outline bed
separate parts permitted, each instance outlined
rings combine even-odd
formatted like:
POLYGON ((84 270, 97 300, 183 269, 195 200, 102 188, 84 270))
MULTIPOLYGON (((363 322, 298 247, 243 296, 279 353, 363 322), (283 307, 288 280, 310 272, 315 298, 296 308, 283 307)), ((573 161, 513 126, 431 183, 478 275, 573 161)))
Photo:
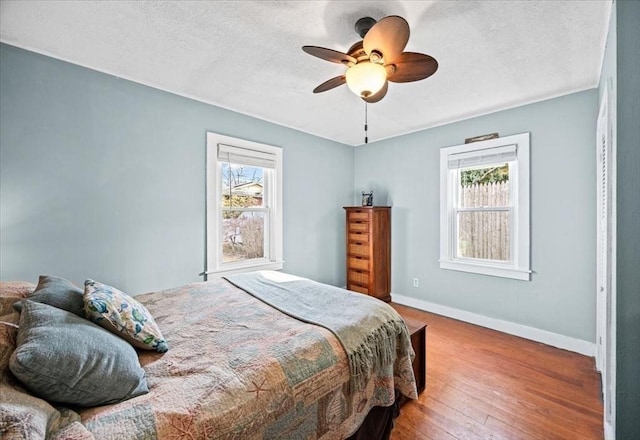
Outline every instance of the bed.
POLYGON ((118 403, 89 407, 78 407, 48 402, 31 394, 8 368, 9 358, 15 349, 20 315, 11 307, 14 303, 30 296, 36 285, 23 282, 3 283, 0 308, 0 364, 1 368, 0 438, 102 439, 311 439, 382 438, 387 436, 399 395, 416 398, 416 385, 411 364, 413 355, 406 326, 391 307, 373 298, 278 272, 260 272, 257 276, 269 281, 264 295, 243 284, 243 279, 221 279, 135 296, 152 315, 166 338, 169 348, 165 353, 140 349, 136 351, 149 391, 118 403), (339 306, 345 313, 332 311, 329 322, 342 314, 354 323, 358 331, 372 325, 372 307, 401 326, 378 333, 392 342, 393 353, 385 353, 374 346, 365 347, 365 356, 352 354, 354 342, 312 315, 315 309, 330 309, 338 296, 344 296, 346 302, 339 306), (303 298, 299 304, 288 300, 291 295, 303 298), (362 356, 360 367, 354 367, 354 358, 362 356))

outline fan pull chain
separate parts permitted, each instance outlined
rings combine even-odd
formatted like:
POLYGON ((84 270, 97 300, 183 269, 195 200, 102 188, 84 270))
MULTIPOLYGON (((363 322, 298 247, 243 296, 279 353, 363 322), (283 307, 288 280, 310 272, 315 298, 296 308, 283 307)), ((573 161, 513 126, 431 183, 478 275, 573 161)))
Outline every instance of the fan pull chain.
POLYGON ((367 103, 365 100, 365 122, 364 126, 365 136, 364 143, 367 144, 368 142, 368 120, 367 107, 367 103))

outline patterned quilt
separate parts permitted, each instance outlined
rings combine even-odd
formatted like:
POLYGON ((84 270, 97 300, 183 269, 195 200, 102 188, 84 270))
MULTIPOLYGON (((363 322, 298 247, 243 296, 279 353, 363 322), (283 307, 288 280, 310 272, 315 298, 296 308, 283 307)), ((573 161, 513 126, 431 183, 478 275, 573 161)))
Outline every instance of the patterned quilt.
MULTIPOLYGON (((394 388, 411 397, 417 397, 410 356, 406 354, 377 371, 361 390, 350 388, 349 364, 342 345, 329 330, 291 318, 223 280, 211 282, 199 283, 135 297, 151 311, 171 347, 167 353, 139 352, 140 361, 146 372, 150 393, 121 403, 75 411, 51 407, 45 402, 26 394, 7 371, 3 360, 2 396, 18 403, 12 408, 15 423, 26 423, 26 419, 34 420, 34 416, 49 417, 46 430, 50 438, 91 439, 339 439, 347 437, 357 429, 373 406, 389 406, 394 402, 394 388)), ((16 319, 5 314, 5 322, 16 319)), ((5 349, 0 360, 8 357, 5 349)), ((2 414, 3 420, 8 420, 7 414, 2 414)))

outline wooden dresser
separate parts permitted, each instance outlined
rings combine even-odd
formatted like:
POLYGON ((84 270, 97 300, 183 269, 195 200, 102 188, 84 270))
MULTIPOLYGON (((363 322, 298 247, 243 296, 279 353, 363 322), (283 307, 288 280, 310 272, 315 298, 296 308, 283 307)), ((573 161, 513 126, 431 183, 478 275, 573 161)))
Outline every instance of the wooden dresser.
POLYGON ((390 290, 391 262, 390 258, 391 250, 391 244, 390 240, 391 230, 390 217, 391 207, 374 207, 344 207, 346 215, 347 289, 370 295, 387 302, 391 301, 390 290))

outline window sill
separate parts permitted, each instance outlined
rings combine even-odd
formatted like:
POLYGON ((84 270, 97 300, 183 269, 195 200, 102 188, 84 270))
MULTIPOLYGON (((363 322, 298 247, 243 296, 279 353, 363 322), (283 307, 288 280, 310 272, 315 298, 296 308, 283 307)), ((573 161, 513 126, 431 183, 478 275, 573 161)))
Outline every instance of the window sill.
POLYGON ((267 261, 258 263, 250 264, 235 265, 231 267, 225 267, 220 269, 208 271, 203 274, 205 276, 205 280, 212 280, 221 278, 225 276, 239 273, 263 270, 282 270, 284 261, 267 261))
POLYGON ((526 281, 530 281, 530 277, 531 271, 526 269, 522 269, 510 267, 500 267, 493 265, 489 265, 474 263, 455 261, 448 260, 446 261, 440 261, 440 268, 442 269, 459 271, 513 279, 526 281))

